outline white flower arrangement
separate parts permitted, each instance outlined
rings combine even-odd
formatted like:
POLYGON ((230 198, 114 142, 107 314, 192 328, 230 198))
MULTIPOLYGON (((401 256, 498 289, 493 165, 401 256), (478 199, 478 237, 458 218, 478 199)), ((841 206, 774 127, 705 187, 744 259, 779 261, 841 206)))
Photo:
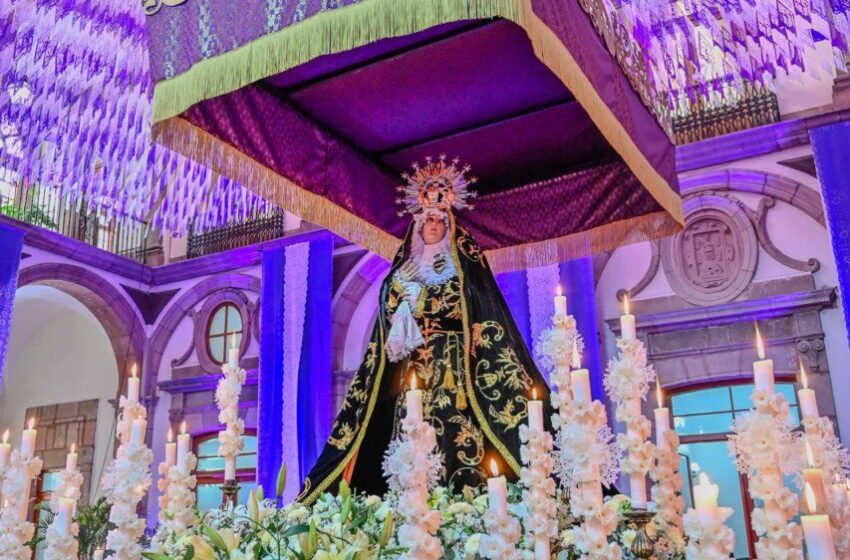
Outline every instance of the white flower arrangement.
POLYGON ((402 437, 392 442, 387 451, 383 466, 384 474, 388 477, 390 489, 398 493, 398 510, 405 520, 398 529, 398 541, 400 546, 408 549, 401 557, 406 560, 437 560, 442 557, 443 551, 440 539, 435 536, 440 526, 440 512, 430 508, 428 502, 429 493, 436 486, 441 466, 441 459, 434 451, 437 445, 435 429, 424 421, 406 418, 402 422, 402 437))
POLYGON ((574 316, 554 314, 552 318, 552 325, 541 332, 535 341, 534 346, 535 355, 539 358, 538 365, 547 372, 553 374, 559 371, 568 370, 574 346, 579 352, 583 351, 584 345, 582 337, 578 332, 574 316))
POLYGON ((162 525, 169 534, 173 535, 182 533, 193 524, 195 518, 194 511, 196 500, 195 490, 196 478, 192 473, 197 465, 197 460, 194 454, 190 452, 186 455, 184 470, 176 465, 170 467, 167 471, 167 488, 165 496, 165 507, 162 525))
MULTIPOLYGON (((60 531, 58 524, 58 516, 56 516, 46 531, 45 540, 47 544, 44 555, 45 560, 76 560, 78 556, 78 544, 76 538, 79 531, 77 522, 72 522, 68 532, 60 531)), ((83 481, 83 477, 79 470, 70 471, 66 470, 60 471, 57 483, 51 494, 51 510, 56 514, 59 510, 61 498, 72 499, 76 505, 81 496, 81 488, 83 481)))
POLYGON ((133 421, 138 418, 146 418, 147 412, 145 406, 136 400, 131 401, 125 396, 121 396, 119 400, 119 407, 121 410, 116 425, 116 435, 121 444, 129 443, 133 421))
POLYGON ((483 517, 486 533, 480 536, 479 553, 481 557, 496 560, 519 560, 523 557, 517 547, 522 533, 522 528, 518 519, 514 518, 509 512, 502 512, 488 507, 483 517))
POLYGON ((718 508, 718 515, 701 515, 696 509, 691 509, 684 515, 684 525, 688 540, 686 550, 687 560, 716 560, 729 557, 734 552, 734 531, 723 524, 734 511, 730 508, 718 508))
POLYGON ((219 442, 218 455, 224 457, 237 457, 244 447, 243 435, 244 431, 244 422, 238 415, 239 400, 246 376, 245 370, 239 367, 233 369, 226 363, 223 368, 223 376, 218 382, 215 394, 215 399, 219 409, 218 421, 225 425, 225 429, 219 432, 219 442))
POLYGON ((663 441, 657 443, 654 450, 655 462, 649 473, 654 484, 651 490, 652 499, 656 505, 656 513, 652 521, 658 528, 659 537, 656 542, 656 552, 680 550, 684 547, 683 528, 683 514, 685 503, 680 491, 683 486, 683 478, 679 471, 680 457, 678 453, 679 438, 674 430, 666 430, 663 434, 663 441))
POLYGON ((797 496, 783 485, 782 475, 797 473, 802 467, 801 458, 803 454, 800 436, 792 431, 788 403, 782 394, 771 394, 766 391, 754 389, 751 396, 755 409, 736 418, 732 427, 733 435, 729 436, 729 449, 735 456, 738 470, 749 478, 750 497, 761 502, 761 507, 754 508, 752 515, 752 526, 759 539, 755 545, 757 556, 764 560, 803 560, 801 527, 796 523, 789 520, 797 514, 799 508, 797 496))
POLYGON ((549 550, 550 539, 557 537, 557 514, 558 504, 555 498, 556 486, 552 474, 554 463, 552 455, 553 439, 549 431, 533 429, 526 424, 522 424, 519 429, 521 443, 520 456, 523 464, 520 475, 523 503, 527 506, 522 519, 525 531, 525 543, 527 548, 541 547, 545 550, 549 550))
POLYGON ((27 521, 24 514, 28 505, 29 485, 42 469, 42 461, 39 457, 28 458, 21 455, 19 451, 15 450, 11 454, 2 483, 2 492, 5 505, 0 510, 0 557, 4 560, 30 560, 31 550, 27 543, 32 539, 35 529, 34 525, 27 521))
POLYGON ((845 484, 837 484, 827 485, 827 512, 830 518, 833 529, 833 536, 837 554, 841 558, 845 558, 850 557, 850 490, 848 490, 845 484))

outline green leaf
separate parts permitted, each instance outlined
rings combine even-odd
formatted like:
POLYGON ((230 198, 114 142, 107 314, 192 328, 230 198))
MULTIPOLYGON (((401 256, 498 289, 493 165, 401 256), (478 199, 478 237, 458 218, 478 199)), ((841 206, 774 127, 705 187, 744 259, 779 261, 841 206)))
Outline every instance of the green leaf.
POLYGON ((148 560, 171 560, 169 556, 165 554, 156 552, 142 552, 142 556, 148 560))
POLYGON ((257 488, 257 499, 260 504, 264 501, 264 490, 262 485, 258 485, 257 488))
POLYGON ((206 536, 208 537, 211 542, 213 546, 221 551, 228 552, 227 546, 223 539, 217 530, 207 524, 203 523, 201 527, 206 536))
POLYGON ((287 467, 286 463, 282 463, 278 473, 276 484, 276 495, 278 498, 282 497, 286 482, 287 467))
POLYGON ((339 496, 344 500, 350 497, 351 493, 350 488, 347 482, 343 478, 339 484, 339 496))
POLYGON ((192 560, 194 557, 194 552, 195 554, 194 548, 192 545, 188 545, 187 549, 184 555, 183 560, 192 560))
POLYGON ((340 521, 343 525, 347 522, 349 513, 351 506, 351 497, 349 493, 344 499, 342 507, 340 514, 340 521))
POLYGON ((381 535, 380 541, 380 545, 382 548, 386 546, 392 534, 394 521, 392 512, 389 512, 385 519, 381 535))
POLYGON ((287 529, 281 534, 281 538, 287 538, 301 534, 310 532, 310 525, 303 523, 296 525, 292 526, 287 529))

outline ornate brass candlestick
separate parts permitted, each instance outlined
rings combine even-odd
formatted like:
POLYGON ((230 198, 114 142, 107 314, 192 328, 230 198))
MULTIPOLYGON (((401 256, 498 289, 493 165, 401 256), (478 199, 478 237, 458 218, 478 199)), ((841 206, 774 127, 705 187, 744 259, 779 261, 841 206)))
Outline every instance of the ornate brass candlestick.
POLYGON ((226 480, 221 486, 222 494, 222 505, 223 507, 228 505, 235 506, 237 505, 237 498, 240 487, 238 480, 226 480))
POLYGON ((655 552, 654 547, 654 542, 649 536, 646 531, 646 527, 655 514, 646 510, 632 510, 625 513, 628 520, 628 525, 636 531, 636 535, 629 550, 635 559, 652 559, 655 552))

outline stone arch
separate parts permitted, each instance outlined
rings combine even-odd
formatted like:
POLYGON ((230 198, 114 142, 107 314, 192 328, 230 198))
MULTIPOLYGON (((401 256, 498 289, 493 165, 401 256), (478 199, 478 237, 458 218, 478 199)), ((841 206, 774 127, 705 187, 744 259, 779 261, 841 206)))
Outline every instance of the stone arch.
POLYGON ((118 288, 91 270, 76 265, 65 263, 42 263, 24 268, 19 272, 18 287, 35 284, 50 286, 70 295, 79 301, 92 312, 107 333, 116 361, 120 377, 118 385, 120 391, 124 384, 124 380, 130 373, 133 364, 144 364, 145 329, 134 307, 118 288))
MULTIPOLYGON (((198 304, 217 292, 230 289, 235 290, 247 290, 259 293, 261 288, 261 280, 254 276, 236 273, 231 273, 208 278, 191 287, 171 304, 163 315, 150 339, 148 357, 145 370, 151 374, 146 377, 152 384, 160 368, 165 349, 175 330, 182 320, 189 315, 198 304)), ((248 337, 243 337, 243 346, 248 345, 248 337)), ((256 316, 258 311, 254 310, 251 315, 256 316)), ((154 389, 152 385, 146 389, 150 391, 154 389)))

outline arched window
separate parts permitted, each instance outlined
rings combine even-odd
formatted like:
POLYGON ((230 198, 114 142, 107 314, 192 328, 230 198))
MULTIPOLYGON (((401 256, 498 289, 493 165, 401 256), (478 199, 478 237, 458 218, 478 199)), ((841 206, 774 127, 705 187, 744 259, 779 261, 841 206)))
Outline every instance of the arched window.
POLYGON ((238 348, 240 346, 243 329, 243 320, 239 309, 233 302, 224 302, 215 308, 209 317, 207 328, 207 348, 210 358, 218 365, 225 363, 227 359, 227 352, 233 343, 232 338, 235 334, 235 342, 238 348))
MULTIPOLYGON (((197 456, 198 462, 195 473, 197 480, 197 506, 201 512, 220 507, 222 502, 222 493, 220 487, 224 480, 224 458, 218 456, 218 432, 213 432, 209 434, 194 438, 194 452, 197 456)), ((256 488, 257 444, 256 432, 247 429, 244 438, 244 447, 236 461, 236 478, 240 485, 238 503, 246 503, 249 492, 256 488)))
MULTIPOLYGON (((752 510, 746 479, 739 475, 727 445, 727 440, 733 420, 738 416, 749 411, 753 405, 750 396, 753 389, 752 383, 714 386, 673 394, 670 399, 674 426, 682 441, 679 450, 681 458, 680 470, 684 480, 684 496, 687 507, 693 507, 692 490, 701 472, 705 472, 713 483, 718 483, 720 488, 719 505, 734 508, 734 513, 726 523, 735 531, 735 559, 753 558, 752 534, 748 512, 752 510)), ((798 404, 794 385, 790 383, 776 382, 776 391, 783 394, 790 404, 790 414, 796 426, 799 422, 798 404)))

